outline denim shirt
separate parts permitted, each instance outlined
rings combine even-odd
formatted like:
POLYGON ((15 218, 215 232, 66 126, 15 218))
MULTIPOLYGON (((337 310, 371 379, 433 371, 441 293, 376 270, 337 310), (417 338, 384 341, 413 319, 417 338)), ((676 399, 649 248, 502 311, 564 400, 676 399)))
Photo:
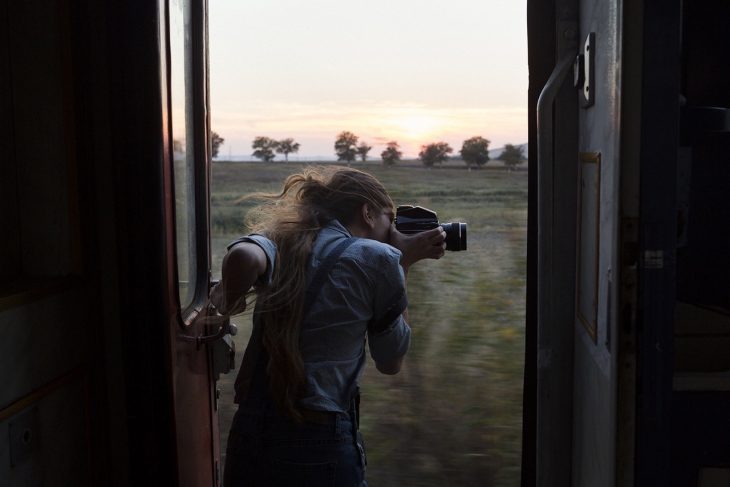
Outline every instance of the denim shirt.
MULTIPOLYGON (((331 270, 302 325, 300 347, 307 377, 307 392, 299 403, 305 409, 346 412, 364 369, 366 336, 370 355, 376 363, 390 362, 404 355, 409 347, 411 330, 400 312, 390 320, 388 312, 405 293, 405 279, 400 263, 401 252, 390 245, 370 239, 357 238, 344 252, 331 270), (368 325, 384 316, 388 322, 376 329, 368 325)), ((341 240, 351 236, 348 230, 336 220, 321 230, 315 241, 309 264, 309 280, 313 277, 319 265, 341 240)), ((229 247, 243 241, 254 243, 261 247, 268 259, 267 270, 261 280, 264 285, 270 282, 277 253, 275 244, 264 236, 255 234, 234 241, 229 247)))

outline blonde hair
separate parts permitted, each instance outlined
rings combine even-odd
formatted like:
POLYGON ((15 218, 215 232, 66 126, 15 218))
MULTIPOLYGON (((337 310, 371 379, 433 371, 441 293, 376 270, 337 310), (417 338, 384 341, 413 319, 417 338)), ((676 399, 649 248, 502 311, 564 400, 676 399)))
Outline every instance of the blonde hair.
POLYGON ((262 329, 262 342, 269 355, 268 373, 271 393, 280 410, 298 421, 302 418, 296 404, 306 390, 306 376, 299 346, 300 329, 304 316, 304 295, 307 284, 307 269, 314 242, 320 230, 334 219, 347 226, 356 216, 365 203, 376 211, 393 210, 394 204, 383 185, 372 175, 355 169, 335 166, 333 167, 307 167, 302 173, 289 176, 279 194, 258 193, 245 197, 263 200, 262 204, 251 210, 247 217, 247 224, 254 232, 264 234, 277 244, 277 257, 271 285, 258 291, 257 302, 262 329))

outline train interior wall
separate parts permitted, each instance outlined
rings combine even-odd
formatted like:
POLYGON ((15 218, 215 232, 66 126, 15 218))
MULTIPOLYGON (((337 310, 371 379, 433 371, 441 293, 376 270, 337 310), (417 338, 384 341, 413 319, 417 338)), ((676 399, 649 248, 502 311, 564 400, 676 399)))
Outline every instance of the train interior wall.
POLYGON ((159 210, 163 196, 161 169, 162 140, 158 3, 54 0, 0 0, 0 230, 0 485, 176 485, 174 426, 167 322, 160 298, 164 288, 164 231, 159 210))
POLYGON ((678 161, 677 194, 677 301, 675 311, 674 352, 674 388, 671 408, 672 422, 672 485, 721 485, 709 482, 718 481, 730 482, 730 358, 730 167, 730 75, 728 71, 730 37, 724 24, 711 19, 730 19, 730 3, 704 1, 683 2, 682 21, 680 118, 681 136, 678 161))
MULTIPOLYGON (((3 36, 0 49, 0 137, 3 145, 0 181, 0 247, 0 384, 0 485, 92 485, 99 481, 100 470, 111 465, 108 459, 114 454, 124 464, 123 448, 109 448, 109 417, 124 418, 123 408, 120 339, 109 335, 113 330, 101 304, 105 285, 100 285, 97 218, 110 202, 96 199, 99 193, 87 189, 103 184, 100 169, 105 167, 103 154, 97 154, 96 168, 89 165, 92 138, 99 148, 105 143, 100 126, 94 133, 80 133, 83 107, 79 101, 80 75, 77 65, 74 26, 70 1, 0 2, 0 30, 3 36)), ((113 282, 114 267, 104 268, 109 274, 106 287, 113 282)), ((123 481, 125 468, 112 473, 123 481)), ((113 436, 120 446, 126 443, 117 433, 113 436)), ((92 93, 87 93, 86 106, 93 103, 92 93)), ((96 116, 99 123, 104 113, 102 109, 96 116)))

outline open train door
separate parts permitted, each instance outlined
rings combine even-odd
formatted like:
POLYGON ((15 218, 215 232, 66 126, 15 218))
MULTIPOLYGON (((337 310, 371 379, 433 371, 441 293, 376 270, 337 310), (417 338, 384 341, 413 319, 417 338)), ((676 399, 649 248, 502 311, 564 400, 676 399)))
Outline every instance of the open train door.
POLYGON ((620 57, 620 12, 612 3, 594 0, 558 1, 554 5, 555 30, 554 67, 542 88, 537 104, 537 276, 537 435, 536 464, 537 486, 589 485, 597 487, 615 485, 617 363, 616 348, 616 290, 620 163, 620 138, 619 109, 621 100, 620 57))
POLYGON ((552 5, 528 3, 531 100, 537 101, 533 114, 537 123, 531 141, 537 142, 537 164, 531 167, 531 220, 532 263, 528 319, 536 326, 535 342, 528 343, 536 355, 535 412, 532 428, 526 417, 526 429, 535 432, 534 451, 526 450, 526 461, 534 460, 534 469, 526 468, 525 485, 554 486, 615 486, 617 363, 616 344, 617 248, 619 229, 620 133, 621 80, 619 66, 621 51, 621 13, 613 3, 595 0, 557 1, 552 5))
POLYGON ((208 320, 213 311, 206 306, 210 284, 209 189, 210 164, 207 29, 207 2, 203 0, 160 0, 160 24, 163 116, 165 144, 163 177, 165 189, 165 215, 168 294, 172 381, 174 400, 175 437, 177 453, 178 487, 218 486, 221 476, 216 381, 220 373, 227 373, 233 366, 233 345, 228 334, 230 324, 208 320))
MULTIPOLYGON (((629 169, 623 165, 622 146, 624 80, 620 69, 624 53, 622 49, 623 13, 620 2, 608 2, 597 0, 580 0, 578 7, 577 44, 567 89, 572 89, 577 117, 576 148, 572 159, 576 172, 574 182, 575 220, 574 289, 574 304, 571 316, 573 349, 571 458, 564 461, 570 461, 572 482, 563 485, 606 487, 618 485, 617 451, 619 415, 618 385, 621 353, 618 334, 619 278, 625 275, 619 267, 622 198, 621 185, 622 172, 629 169)), ((620 450, 628 455, 631 462, 632 448, 620 450)))
POLYGON ((633 472, 633 425, 624 423, 633 417, 633 381, 628 383, 628 397, 619 398, 620 374, 632 378, 631 344, 619 342, 618 315, 619 301, 634 297, 621 295, 620 279, 629 280, 636 267, 619 268, 620 242, 637 238, 636 199, 637 192, 633 152, 632 132, 627 131, 639 111, 629 109, 630 98, 641 78, 627 78, 632 55, 626 52, 624 25, 627 14, 622 3, 591 0, 528 2, 532 116, 535 120, 530 141, 538 146, 531 166, 530 279, 528 286, 528 367, 526 379, 525 485, 554 486, 614 486, 622 472, 633 472), (619 413, 620 403, 629 405, 627 411, 619 413), (529 392, 532 382, 534 395, 529 392))
POLYGON ((528 1, 531 122, 530 198, 527 343, 523 485, 560 486, 668 485, 669 431, 672 371, 671 353, 674 298, 675 194, 679 116, 679 2, 634 2, 587 0, 556 0, 552 2, 528 1))

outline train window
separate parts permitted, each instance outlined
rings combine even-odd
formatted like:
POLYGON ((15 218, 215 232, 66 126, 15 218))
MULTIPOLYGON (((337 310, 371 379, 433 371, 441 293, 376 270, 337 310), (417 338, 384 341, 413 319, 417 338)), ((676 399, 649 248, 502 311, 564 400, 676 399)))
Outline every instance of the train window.
POLYGON ((194 92, 194 74, 192 28, 192 0, 169 0, 170 93, 170 108, 172 135, 172 153, 175 201, 177 261, 180 306, 184 309, 191 304, 195 296, 197 278, 196 225, 196 200, 194 114, 193 98, 194 92))

